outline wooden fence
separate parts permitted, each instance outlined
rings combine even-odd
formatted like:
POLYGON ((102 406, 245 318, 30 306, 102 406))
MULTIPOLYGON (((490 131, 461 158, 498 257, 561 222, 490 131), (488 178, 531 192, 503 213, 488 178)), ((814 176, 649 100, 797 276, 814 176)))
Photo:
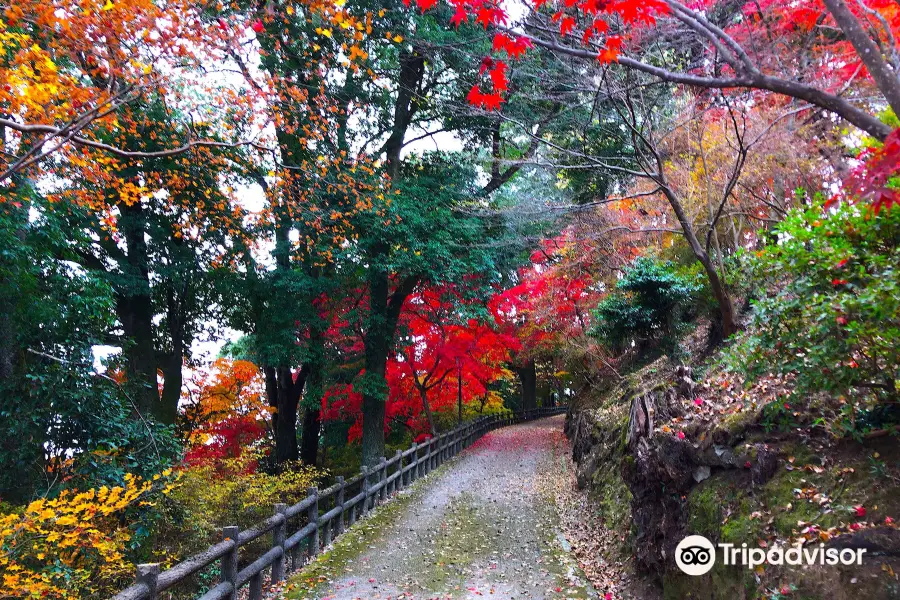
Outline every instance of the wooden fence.
POLYGON ((156 564, 137 565, 136 583, 115 595, 111 600, 157 600, 160 593, 173 587, 216 562, 220 563, 219 583, 200 596, 200 600, 237 600, 239 589, 249 585, 249 600, 260 600, 263 595, 264 572, 269 569, 269 583, 284 581, 287 572, 294 571, 313 558, 336 537, 376 505, 390 498, 392 494, 427 474, 472 444, 487 432, 500 427, 564 412, 566 407, 536 409, 522 413, 484 417, 457 427, 422 444, 414 444, 406 451, 399 451, 389 460, 382 458, 377 466, 370 468, 363 467, 362 472, 347 481, 337 476, 335 484, 325 490, 309 489, 307 498, 294 505, 276 504, 271 517, 243 531, 234 526, 222 527, 222 541, 164 571, 156 564), (248 564, 241 566, 240 548, 267 534, 271 534, 272 544, 270 549, 248 564))

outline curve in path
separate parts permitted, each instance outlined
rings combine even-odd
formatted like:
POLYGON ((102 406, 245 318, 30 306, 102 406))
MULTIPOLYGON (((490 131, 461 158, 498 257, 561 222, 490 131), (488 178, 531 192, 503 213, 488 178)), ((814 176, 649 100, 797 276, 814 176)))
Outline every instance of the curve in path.
POLYGON ((553 461, 553 443, 558 443, 564 417, 558 416, 494 430, 458 456, 361 521, 335 543, 334 547, 291 579, 284 589, 284 598, 329 600, 494 598, 499 599, 551 599, 596 597, 568 552, 568 545, 557 529, 556 513, 550 497, 539 483, 542 477, 552 477, 558 461, 553 461))

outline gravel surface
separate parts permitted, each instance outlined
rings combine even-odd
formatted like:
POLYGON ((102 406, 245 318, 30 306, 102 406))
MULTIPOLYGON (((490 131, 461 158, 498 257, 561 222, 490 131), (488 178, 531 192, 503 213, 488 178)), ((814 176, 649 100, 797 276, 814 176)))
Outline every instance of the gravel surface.
POLYGON ((341 600, 455 598, 539 599, 592 598, 596 596, 578 568, 559 529, 553 499, 538 482, 551 474, 560 461, 553 461, 553 446, 562 428, 563 415, 494 430, 457 457, 372 514, 339 539, 334 548, 290 580, 283 593, 286 598, 308 598, 341 600))

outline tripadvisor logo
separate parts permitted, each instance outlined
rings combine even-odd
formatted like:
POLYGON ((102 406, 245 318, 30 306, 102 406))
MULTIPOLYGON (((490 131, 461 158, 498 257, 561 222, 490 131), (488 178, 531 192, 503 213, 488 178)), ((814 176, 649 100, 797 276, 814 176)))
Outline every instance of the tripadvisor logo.
POLYGON ((689 575, 696 576, 702 575, 710 571, 714 565, 715 561, 715 548, 712 543, 707 538, 697 535, 692 535, 683 539, 676 548, 675 555, 676 563, 680 570, 689 575))
MULTIPOLYGON (((839 565, 861 565, 863 555, 867 549, 842 548, 826 548, 824 544, 803 547, 799 546, 787 547, 775 546, 767 550, 760 548, 749 548, 745 542, 739 546, 729 543, 719 543, 718 547, 721 551, 722 563, 727 566, 743 565, 751 570, 763 564, 778 565, 812 565, 816 564, 832 566, 839 565)), ((676 564, 681 571, 689 575, 696 576, 703 575, 712 569, 716 560, 716 548, 707 538, 697 535, 689 535, 676 546, 675 557, 676 564)))

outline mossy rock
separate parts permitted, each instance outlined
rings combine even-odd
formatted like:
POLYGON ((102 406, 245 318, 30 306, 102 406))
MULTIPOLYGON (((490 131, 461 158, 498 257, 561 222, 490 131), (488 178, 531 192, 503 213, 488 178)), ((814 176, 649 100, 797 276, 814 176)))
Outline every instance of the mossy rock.
POLYGON ((594 473, 591 489, 591 494, 596 500, 598 511, 609 529, 616 531, 626 530, 631 519, 631 508, 632 494, 615 465, 605 464, 594 473))
POLYGON ((723 497, 731 494, 729 483, 721 477, 708 479, 692 489, 688 497, 688 524, 690 533, 704 536, 712 540, 719 540, 723 519, 723 497))

